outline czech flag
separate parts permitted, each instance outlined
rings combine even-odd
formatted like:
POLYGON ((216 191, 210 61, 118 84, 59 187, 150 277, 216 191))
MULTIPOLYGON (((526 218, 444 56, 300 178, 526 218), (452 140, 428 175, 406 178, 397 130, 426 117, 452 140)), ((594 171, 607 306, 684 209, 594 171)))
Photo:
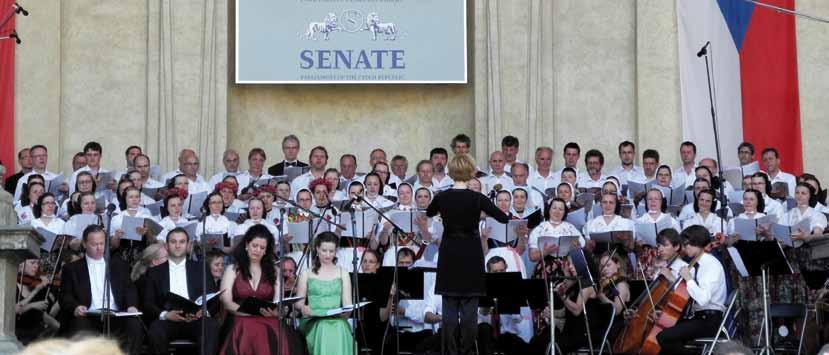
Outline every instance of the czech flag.
MULTIPOLYGON (((737 167, 737 146, 744 140, 755 145, 758 160, 763 149, 774 146, 780 153, 782 170, 798 175, 802 172, 802 153, 799 102, 795 22, 794 16, 743 0, 676 0, 677 6, 683 137, 697 144, 698 158, 709 157, 716 158, 705 59, 696 55, 709 40, 708 54, 714 89, 714 107, 717 115, 722 157, 724 167, 737 167)), ((761 0, 763 4, 794 10, 794 0, 761 0)))

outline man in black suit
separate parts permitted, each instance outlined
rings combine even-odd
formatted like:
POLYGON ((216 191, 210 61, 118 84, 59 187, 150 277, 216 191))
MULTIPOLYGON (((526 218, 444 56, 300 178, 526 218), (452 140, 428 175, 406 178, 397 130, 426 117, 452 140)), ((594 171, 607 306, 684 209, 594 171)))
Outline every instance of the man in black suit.
MULTIPOLYGON (((104 279, 107 265, 104 256, 105 231, 100 225, 90 225, 83 230, 82 239, 85 252, 84 258, 65 265, 62 276, 62 286, 60 304, 70 335, 83 331, 101 332, 104 327, 100 313, 92 311, 104 308, 109 297, 109 309, 137 313, 138 297, 137 290, 129 278, 130 272, 129 267, 117 257, 109 260, 111 286, 108 298, 104 294, 104 279)), ((122 317, 111 316, 111 331, 119 337, 123 348, 125 346, 130 354, 139 354, 144 336, 140 319, 134 316, 122 317)))
POLYGON ((300 148, 300 141, 295 135, 291 134, 283 138, 282 143, 282 149, 284 157, 283 161, 268 168, 268 174, 275 176, 285 175, 285 167, 306 167, 309 165, 298 160, 297 158, 300 148))
MULTIPOLYGON (((13 195, 15 194, 15 190, 18 182, 21 177, 26 174, 32 171, 32 161, 30 155, 29 148, 24 148, 18 152, 18 161, 22 170, 10 176, 5 181, 4 187, 6 191, 13 195)), ((13 170, 14 166, 11 162, 7 170, 13 170)))
MULTIPOLYGON (((146 278, 146 288, 142 290, 145 310, 152 320, 149 329, 149 341, 151 350, 157 354, 166 354, 171 340, 180 339, 192 340, 200 344, 202 320, 206 323, 205 334, 204 355, 216 354, 218 342, 219 324, 213 317, 202 317, 202 310, 198 311, 194 314, 187 314, 179 309, 174 309, 164 304, 168 293, 173 293, 192 301, 200 297, 203 289, 203 265, 199 262, 188 260, 186 255, 189 238, 187 232, 181 228, 175 228, 168 233, 167 237, 168 261, 148 270, 146 278)), ((207 293, 215 292, 217 288, 212 276, 206 278, 207 293)), ((217 309, 208 309, 208 313, 217 314, 217 309)))

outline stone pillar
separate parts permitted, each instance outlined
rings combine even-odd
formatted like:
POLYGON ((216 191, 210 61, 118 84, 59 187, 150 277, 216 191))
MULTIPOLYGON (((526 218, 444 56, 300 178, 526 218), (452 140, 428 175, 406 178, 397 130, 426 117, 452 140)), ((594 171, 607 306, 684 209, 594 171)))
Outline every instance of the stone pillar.
MULTIPOLYGON (((31 226, 21 227, 14 225, 1 225, 0 230, 0 298, 3 302, 0 308, 0 354, 13 354, 18 353, 22 346, 17 340, 15 334, 15 326, 16 316, 15 312, 16 296, 16 282, 18 266, 24 259, 39 257, 39 246, 44 240, 31 226)), ((7 194, 0 191, 0 195, 7 194)), ((1 206, 6 202, 0 202, 1 206)))

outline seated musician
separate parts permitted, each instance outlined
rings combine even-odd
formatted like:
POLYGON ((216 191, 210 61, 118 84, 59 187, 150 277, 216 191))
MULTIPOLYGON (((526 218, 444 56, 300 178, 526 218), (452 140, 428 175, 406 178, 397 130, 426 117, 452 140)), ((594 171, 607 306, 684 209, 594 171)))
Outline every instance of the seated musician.
POLYGON ((54 300, 55 292, 49 292, 52 286, 49 275, 40 275, 40 259, 26 259, 20 266, 20 272, 17 279, 17 301, 15 309, 17 317, 15 324, 15 333, 19 341, 25 345, 37 339, 47 337, 54 334, 58 329, 60 325, 54 317, 58 310, 54 300))
POLYGON ((672 327, 665 329, 656 336, 662 354, 677 354, 682 353, 684 344, 697 338, 715 336, 722 319, 727 295, 725 273, 721 263, 714 257, 705 252, 705 248, 711 241, 709 233, 703 226, 691 226, 682 232, 683 244, 683 253, 685 257, 699 260, 693 269, 687 266, 680 268, 679 275, 686 283, 689 300, 693 302, 690 314, 682 318, 672 327))
MULTIPOLYGON (((153 319, 148 330, 150 347, 153 352, 159 354, 166 353, 171 340, 182 339, 192 340, 201 345, 201 319, 203 315, 200 309, 196 314, 188 314, 179 309, 166 309, 162 308, 169 292, 190 300, 194 300, 201 296, 203 291, 202 282, 206 282, 208 293, 215 292, 217 288, 213 277, 209 274, 206 280, 202 280, 203 268, 202 263, 186 259, 186 255, 189 239, 187 232, 181 228, 177 228, 170 231, 167 235, 166 245, 168 252, 168 261, 148 270, 145 285, 143 292, 144 307, 149 319, 153 319)), ((218 324, 213 317, 206 318, 204 354, 215 354, 218 344, 218 324)), ((212 309, 210 313, 216 314, 216 310, 212 309)))
MULTIPOLYGON (((491 354, 498 350, 506 354, 527 354, 529 343, 532 336, 532 318, 529 308, 522 306, 520 314, 496 314, 493 308, 479 308, 478 342, 480 354, 491 354), (498 330, 494 329, 496 325, 500 326, 498 330)), ((507 264, 505 259, 499 256, 493 256, 486 263, 487 273, 502 273, 507 272, 507 264)))
MULTIPOLYGON (((82 239, 85 252, 85 258, 66 264, 63 270, 60 306, 67 320, 69 335, 84 331, 100 332, 105 328, 99 311, 92 314, 91 310, 99 310, 105 307, 104 291, 106 264, 104 257, 105 230, 100 225, 90 225, 83 230, 82 239)), ((112 257, 110 261, 111 288, 108 297, 110 301, 109 309, 137 312, 138 297, 137 290, 129 279, 129 267, 120 258, 112 257)), ((117 334, 122 344, 130 354, 139 354, 144 335, 139 317, 115 317, 110 317, 112 333, 117 334)))
MULTIPOLYGON (((384 340, 385 344, 385 353, 396 353, 396 342, 395 328, 399 334, 400 349, 405 350, 413 350, 418 349, 422 341, 432 335, 431 329, 427 327, 423 319, 424 315, 425 303, 423 300, 408 299, 402 299, 395 303, 395 290, 393 285, 386 305, 379 309, 379 318, 381 322, 390 322, 390 327, 387 335, 384 340)), ((409 268, 414 264, 415 255, 411 249, 406 248, 399 249, 397 259, 399 268, 409 268)), ((381 337, 383 334, 373 334, 372 337, 381 337)), ((378 346, 375 350, 380 352, 379 342, 378 346)), ((401 298, 405 296, 401 290, 401 298)))

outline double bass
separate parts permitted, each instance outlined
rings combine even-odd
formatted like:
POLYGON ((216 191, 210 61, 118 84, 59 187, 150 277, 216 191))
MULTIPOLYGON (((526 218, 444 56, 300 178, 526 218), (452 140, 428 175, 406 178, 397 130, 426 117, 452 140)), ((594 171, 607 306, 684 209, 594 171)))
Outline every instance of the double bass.
MULTIPOLYGON (((614 353, 659 354, 660 350, 656 337, 662 330, 674 326, 680 317, 690 298, 688 294, 685 281, 681 277, 672 282, 660 274, 646 289, 645 293, 640 296, 635 303, 635 313, 629 318, 623 331, 617 336, 612 349, 614 353), (650 316, 657 311, 662 311, 661 316, 654 321, 650 316)), ((689 262, 687 267, 693 267, 702 255, 702 253, 689 262)), ((676 257, 667 264, 672 264, 676 257)))

